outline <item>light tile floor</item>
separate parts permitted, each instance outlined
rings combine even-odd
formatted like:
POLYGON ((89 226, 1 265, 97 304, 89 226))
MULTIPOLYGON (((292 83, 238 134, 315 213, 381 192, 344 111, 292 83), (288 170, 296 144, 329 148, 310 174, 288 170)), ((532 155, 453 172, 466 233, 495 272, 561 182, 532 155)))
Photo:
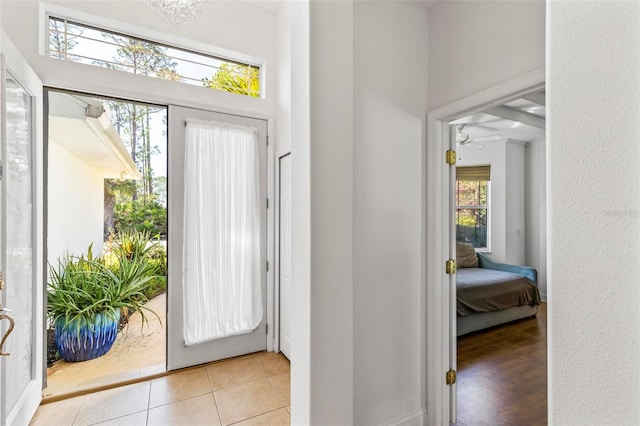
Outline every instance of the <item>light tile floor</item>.
POLYGON ((31 426, 112 425, 226 425, 290 425, 290 362, 280 354, 262 352, 178 372, 164 377, 46 404, 40 406, 31 422, 31 426))

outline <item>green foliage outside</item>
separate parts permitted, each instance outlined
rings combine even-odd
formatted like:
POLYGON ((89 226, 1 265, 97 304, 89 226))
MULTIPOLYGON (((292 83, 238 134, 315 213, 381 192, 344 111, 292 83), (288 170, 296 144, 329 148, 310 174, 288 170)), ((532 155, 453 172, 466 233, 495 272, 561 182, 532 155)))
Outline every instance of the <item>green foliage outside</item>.
POLYGON ((260 77, 259 68, 233 63, 223 63, 219 68, 211 79, 207 77, 203 78, 203 85, 206 87, 222 90, 233 93, 246 95, 254 97, 259 97, 260 93, 260 77))
POLYGON ((133 231, 146 232, 164 237, 167 235, 167 208, 157 202, 155 195, 147 195, 133 200, 120 202, 115 204, 113 212, 113 231, 118 235, 133 231))
POLYGON ((139 258, 147 259, 150 264, 156 269, 157 275, 151 281, 148 286, 143 292, 146 299, 150 300, 166 291, 167 263, 167 255, 165 247, 159 240, 157 234, 147 231, 128 230, 120 232, 115 240, 109 242, 112 252, 104 256, 107 262, 117 263, 121 257, 129 260, 139 258))
POLYGON ((149 300, 149 290, 160 285, 166 286, 166 255, 163 246, 156 240, 152 239, 148 233, 129 233, 126 237, 111 244, 111 250, 103 256, 94 257, 91 244, 86 252, 79 256, 67 255, 58 260, 57 268, 49 264, 50 280, 47 289, 47 307, 50 323, 55 323, 58 318, 64 318, 67 325, 81 318, 91 325, 93 317, 99 313, 105 314, 115 319, 120 311, 125 317, 135 312, 140 313, 143 324, 147 322, 145 311, 156 314, 143 305, 149 300))
POLYGON ((487 180, 456 180, 456 235, 457 241, 461 241, 470 243, 477 247, 487 247, 488 185, 487 180))

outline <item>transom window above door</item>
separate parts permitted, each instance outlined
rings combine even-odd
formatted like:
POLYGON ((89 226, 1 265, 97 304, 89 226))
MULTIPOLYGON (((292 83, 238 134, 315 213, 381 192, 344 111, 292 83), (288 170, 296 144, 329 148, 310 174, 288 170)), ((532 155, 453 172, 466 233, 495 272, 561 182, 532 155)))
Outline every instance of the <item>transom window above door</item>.
POLYGON ((260 65, 240 61, 206 54, 90 25, 55 16, 48 15, 48 42, 47 53, 49 57, 107 68, 199 86, 252 97, 260 97, 262 93, 261 80, 262 70, 260 65))

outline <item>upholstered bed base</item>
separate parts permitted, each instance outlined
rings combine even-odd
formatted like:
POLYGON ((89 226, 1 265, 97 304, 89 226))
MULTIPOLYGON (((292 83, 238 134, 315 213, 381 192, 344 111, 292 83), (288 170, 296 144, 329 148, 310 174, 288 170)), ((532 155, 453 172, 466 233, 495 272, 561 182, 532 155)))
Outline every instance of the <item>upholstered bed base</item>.
POLYGON ((482 313, 478 313, 462 316, 457 316, 457 335, 459 336, 483 329, 524 318, 536 316, 538 310, 538 306, 523 305, 498 311, 482 313))

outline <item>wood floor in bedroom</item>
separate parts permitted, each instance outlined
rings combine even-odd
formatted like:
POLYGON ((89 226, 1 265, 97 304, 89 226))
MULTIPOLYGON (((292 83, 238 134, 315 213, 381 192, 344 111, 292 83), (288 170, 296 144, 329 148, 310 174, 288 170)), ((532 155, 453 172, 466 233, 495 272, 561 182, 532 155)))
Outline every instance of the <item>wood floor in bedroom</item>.
POLYGON ((523 320, 458 338, 458 372, 457 381, 458 403, 458 425, 547 425, 547 368, 546 364, 547 350, 547 305, 541 304, 537 318, 523 320))

